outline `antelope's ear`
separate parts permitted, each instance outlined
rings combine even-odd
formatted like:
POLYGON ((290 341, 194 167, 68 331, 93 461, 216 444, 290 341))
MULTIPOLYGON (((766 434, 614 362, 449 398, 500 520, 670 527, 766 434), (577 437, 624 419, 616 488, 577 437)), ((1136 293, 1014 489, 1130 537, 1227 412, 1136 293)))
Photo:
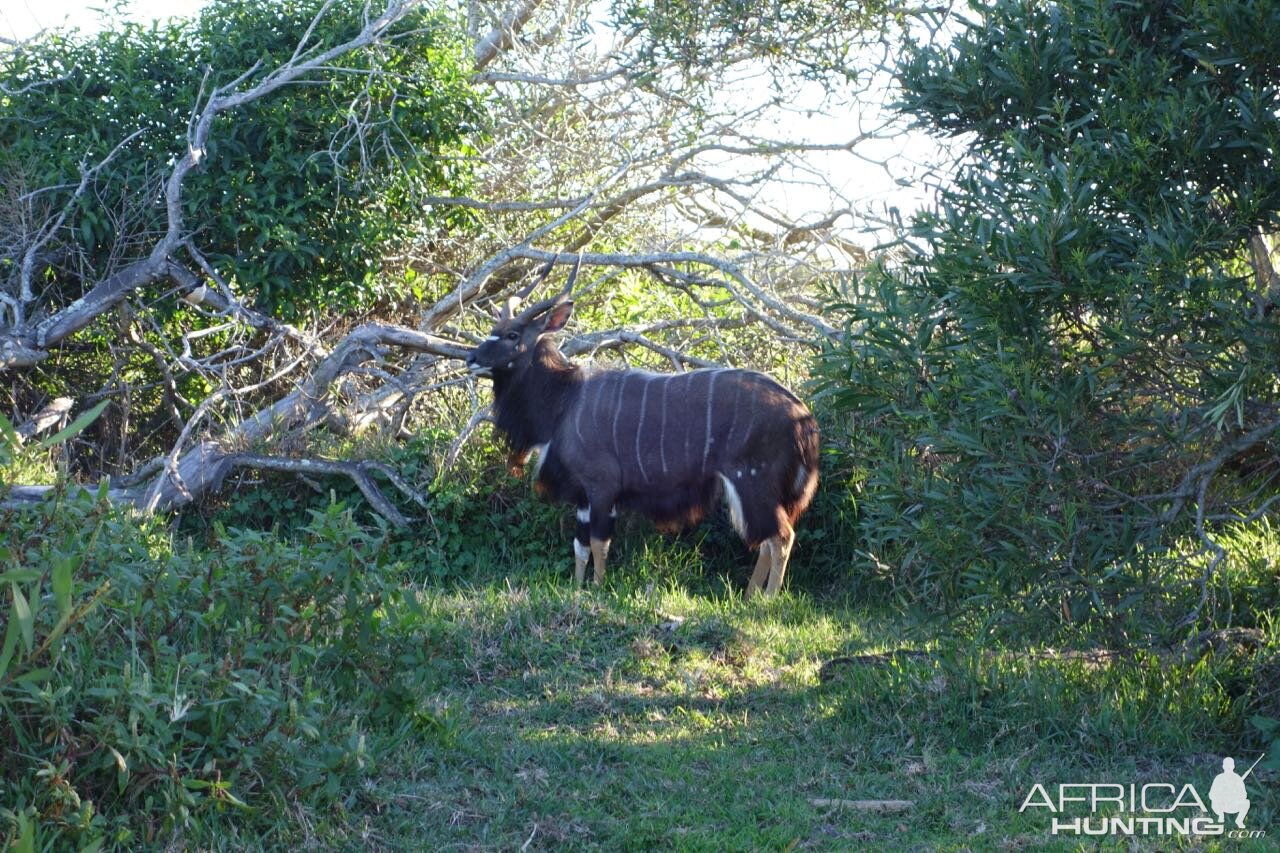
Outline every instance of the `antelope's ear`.
POLYGON ((561 330, 566 324, 572 313, 573 305, 573 301, 568 301, 556 306, 548 312, 546 321, 542 331, 544 333, 552 333, 561 330))

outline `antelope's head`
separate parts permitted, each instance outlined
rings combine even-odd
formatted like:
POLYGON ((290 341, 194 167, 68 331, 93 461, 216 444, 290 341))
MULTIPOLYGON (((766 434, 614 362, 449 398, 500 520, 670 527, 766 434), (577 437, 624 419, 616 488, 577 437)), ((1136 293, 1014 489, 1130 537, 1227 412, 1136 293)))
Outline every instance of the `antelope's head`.
POLYGON ((467 355, 466 364, 471 373, 478 376, 511 375, 518 374, 529 366, 533 358, 538 340, 544 335, 556 332, 564 327, 572 313, 573 302, 569 300, 580 262, 580 256, 563 290, 554 297, 537 302, 521 309, 522 302, 550 272, 555 260, 549 261, 536 279, 517 294, 507 299, 488 337, 467 355))

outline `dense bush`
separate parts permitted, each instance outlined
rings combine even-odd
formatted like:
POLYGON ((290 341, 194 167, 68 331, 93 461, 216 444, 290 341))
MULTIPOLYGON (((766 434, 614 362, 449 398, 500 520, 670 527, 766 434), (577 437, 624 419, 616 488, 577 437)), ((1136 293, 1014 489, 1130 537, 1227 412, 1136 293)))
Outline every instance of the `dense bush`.
POLYGON ((0 838, 32 833, 37 847, 106 843, 129 847, 181 837, 194 844, 213 843, 219 832, 279 832, 283 813, 349 809, 360 795, 360 782, 399 741, 434 725, 431 708, 419 705, 433 688, 429 661, 438 650, 401 564, 389 559, 381 533, 356 524, 339 504, 313 513, 311 522, 290 541, 265 532, 219 530, 208 547, 176 544, 160 522, 143 522, 84 492, 56 494, 35 513, 0 511, 0 572, 6 624, 0 661, 0 838))
POLYGON ((962 138, 967 155, 936 210, 917 219, 902 263, 872 271, 831 301, 850 333, 821 362, 821 383, 832 408, 853 418, 849 455, 860 477, 863 548, 906 594, 939 604, 958 598, 998 601, 1029 592, 1038 612, 1121 615, 1136 603, 1138 593, 1195 580, 1210 560, 1215 523, 1264 510, 1274 490, 1280 395, 1273 368, 1280 358, 1279 290, 1266 262, 1250 267, 1250 251, 1280 222, 1280 177, 1273 160, 1280 141, 1280 7, 1258 3, 1002 2, 974 6, 974 20, 948 45, 912 44, 901 59, 902 107, 923 125, 962 138), (1208 521, 1199 537, 1197 511, 1208 521))

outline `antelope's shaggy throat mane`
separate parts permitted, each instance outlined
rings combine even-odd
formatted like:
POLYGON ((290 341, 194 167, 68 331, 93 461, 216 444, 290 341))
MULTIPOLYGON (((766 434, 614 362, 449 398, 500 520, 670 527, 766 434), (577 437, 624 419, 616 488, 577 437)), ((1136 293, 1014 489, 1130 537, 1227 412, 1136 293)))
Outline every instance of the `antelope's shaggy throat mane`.
POLYGON ((543 338, 537 342, 532 362, 522 370, 511 372, 497 371, 493 374, 495 425, 506 437, 512 454, 524 454, 537 445, 550 441, 563 414, 582 382, 582 369, 568 361, 551 339, 543 338))

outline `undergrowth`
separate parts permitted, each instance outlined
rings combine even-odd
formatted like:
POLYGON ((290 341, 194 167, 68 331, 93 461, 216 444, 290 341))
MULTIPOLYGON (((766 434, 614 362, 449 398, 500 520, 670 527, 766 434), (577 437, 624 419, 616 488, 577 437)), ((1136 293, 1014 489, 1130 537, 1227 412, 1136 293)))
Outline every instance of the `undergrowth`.
MULTIPOLYGON (((276 480, 187 515, 176 525, 138 516, 64 484, 33 510, 0 510, 0 752, 0 844, 21 849, 254 848, 296 845, 372 849, 454 845, 485 849, 839 849, 883 845, 942 850, 1042 843, 1045 828, 1016 807, 1036 781, 1193 779, 1200 785, 1221 755, 1280 755, 1280 651, 1268 604, 1275 601, 1277 538, 1266 523, 1235 527, 1211 597, 1220 623, 1252 629, 1245 643, 1210 652, 1167 648, 1115 622, 1033 619, 998 600, 972 599, 943 616, 895 596, 892 578, 877 578, 850 534, 857 485, 828 458, 825 485, 801 524, 786 593, 773 600, 744 602, 740 594, 752 561, 724 517, 677 536, 658 535, 647 522, 623 516, 603 589, 574 590, 571 581, 572 512, 531 498, 528 483, 500 472, 483 444, 453 474, 424 483, 429 500, 408 530, 388 529, 338 480, 317 491, 276 480), (914 810, 905 816, 848 813, 821 803, 858 798, 910 799, 914 810), (1100 659, 1060 652, 1099 645, 1118 652, 1100 659)), ((1261 763, 1252 826, 1275 821, 1274 761, 1261 763)), ((434 472, 428 455, 419 459, 423 481, 434 472)))

